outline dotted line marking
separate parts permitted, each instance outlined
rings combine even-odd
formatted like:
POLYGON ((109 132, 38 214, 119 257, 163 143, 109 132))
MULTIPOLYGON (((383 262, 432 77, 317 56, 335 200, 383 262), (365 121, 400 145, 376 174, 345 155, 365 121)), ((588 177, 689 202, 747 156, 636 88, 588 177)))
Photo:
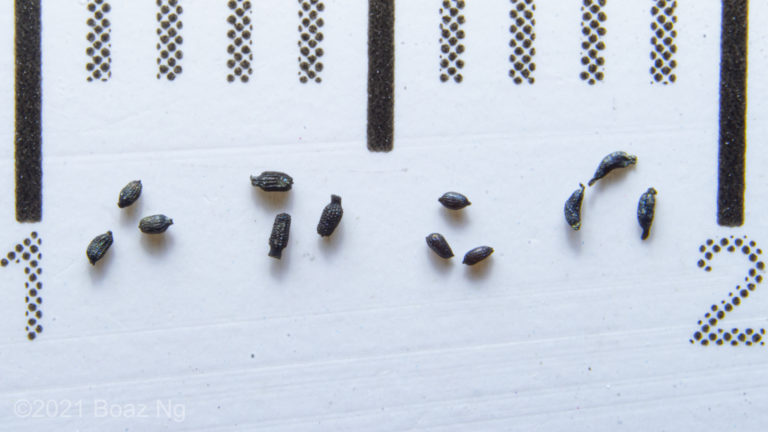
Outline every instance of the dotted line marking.
POLYGON ((580 74, 580 78, 592 85, 604 80, 605 68, 605 59, 602 54, 606 47, 605 42, 606 29, 604 26, 607 17, 603 10, 606 5, 606 0, 583 0, 581 8, 582 16, 581 26, 582 34, 582 44, 581 63, 584 69, 580 74))
POLYGON ((656 0, 654 5, 651 9, 652 22, 651 27, 653 34, 650 40, 652 48, 650 55, 651 61, 650 74, 652 78, 651 83, 660 83, 665 85, 673 83, 677 80, 674 70, 678 64, 674 58, 677 51, 675 40, 677 36, 677 32, 675 28, 677 21, 676 11, 677 1, 673 0, 656 0))
POLYGON ((107 16, 111 10, 111 6, 107 1, 101 0, 92 0, 87 5, 87 9, 90 15, 86 22, 89 29, 86 38, 89 44, 85 51, 88 58, 86 65, 87 76, 86 79, 88 82, 97 81, 108 81, 111 77, 111 24, 107 16))
POLYGON ((183 40, 181 33, 183 26, 181 18, 183 10, 179 0, 155 0, 159 10, 156 15, 158 26, 156 32, 158 36, 158 42, 156 46, 158 53, 157 61, 158 67, 157 79, 161 79, 164 77, 172 81, 182 73, 181 61, 183 57, 183 53, 181 47, 183 40))
POLYGON ((300 35, 298 40, 299 54, 298 61, 299 69, 298 74, 300 83, 307 83, 312 80, 318 84, 322 82, 321 73, 324 67, 323 63, 320 60, 324 54, 324 50, 321 46, 324 36, 321 30, 324 25, 324 20, 321 15, 325 9, 325 4, 318 0, 297 0, 300 6, 298 13, 299 20, 298 31, 300 35))
POLYGON ((512 36, 509 44, 512 49, 512 53, 509 58, 512 67, 509 71, 509 75, 513 80, 515 84, 527 83, 534 84, 534 73, 536 65, 533 60, 536 53, 534 43, 536 37, 535 30, 535 5, 534 0, 511 0, 512 6, 510 13, 510 17, 513 22, 509 29, 512 36))
POLYGON ((440 82, 446 82, 452 79, 457 83, 463 82, 463 75, 459 72, 464 68, 465 64, 461 57, 465 50, 465 46, 461 43, 465 38, 465 33, 462 27, 466 20, 461 12, 465 7, 465 0, 444 0, 439 11, 441 16, 440 28, 440 82))

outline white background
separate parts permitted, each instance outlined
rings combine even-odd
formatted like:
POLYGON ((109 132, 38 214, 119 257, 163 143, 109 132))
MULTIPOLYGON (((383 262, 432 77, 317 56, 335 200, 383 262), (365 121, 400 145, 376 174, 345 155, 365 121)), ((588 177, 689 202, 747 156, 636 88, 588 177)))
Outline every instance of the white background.
MULTIPOLYGON (((509 1, 471 1, 467 3, 464 83, 439 82, 439 1, 397 1, 395 147, 388 155, 366 151, 367 3, 360 0, 326 0, 323 84, 300 84, 297 75, 297 2, 254 1, 254 73, 249 84, 226 83, 227 13, 224 2, 183 0, 184 72, 173 82, 156 80, 155 2, 112 1, 112 80, 86 83, 85 1, 43 1, 43 222, 36 224, 15 223, 13 189, 13 2, 0 4, 0 143, 0 222, 0 247, 9 248, 34 229, 43 237, 43 334, 32 343, 25 339, 23 273, 13 266, 0 270, 5 297, 0 309, 0 430, 249 430, 294 431, 316 430, 589 431, 762 430, 767 419, 768 354, 765 347, 702 347, 688 343, 699 319, 739 281, 746 267, 743 257, 719 254, 710 275, 697 268, 698 246, 708 238, 743 234, 767 247, 765 151, 768 77, 768 3, 751 1, 746 222, 740 229, 716 226, 720 1, 678 1, 677 83, 671 86, 650 85, 650 1, 608 1, 606 82, 590 87, 580 80, 580 9, 577 1, 536 2, 536 85, 516 86, 508 76, 509 1), (619 149, 638 155, 639 164, 586 190, 582 231, 573 233, 563 220, 563 203, 580 182, 587 182, 603 155, 619 149), (280 262, 267 257, 267 240, 275 214, 287 210, 293 217, 290 243, 280 262), (278 197, 254 190, 247 177, 265 170, 284 170, 295 178, 294 190, 278 197), (334 237, 322 241, 314 229, 331 193, 342 195, 345 215, 334 237), (639 195, 652 185, 659 191, 652 237, 642 243, 635 215, 639 195), (80 411, 25 419, 13 410, 19 400, 80 403, 80 411), (147 238, 135 228, 141 216, 164 212, 176 221, 161 240, 147 238), (84 250, 93 236, 112 229, 116 242, 96 268, 88 264, 84 250), (435 201, 448 189, 462 191, 474 202, 458 218, 435 201), (427 249, 423 237, 435 231, 445 235, 458 257, 445 263, 427 249), (115 204, 121 186, 140 178, 145 189, 135 208, 120 211, 115 204), (474 270, 460 264, 465 251, 485 243, 497 250, 487 263, 474 270), (183 419, 156 414, 157 401, 184 407, 183 419), (130 418, 126 407, 148 407, 145 418, 130 418), (118 408, 107 416, 97 408, 102 402, 118 408)), ((764 328, 768 301, 760 290, 726 319, 725 326, 764 328)))

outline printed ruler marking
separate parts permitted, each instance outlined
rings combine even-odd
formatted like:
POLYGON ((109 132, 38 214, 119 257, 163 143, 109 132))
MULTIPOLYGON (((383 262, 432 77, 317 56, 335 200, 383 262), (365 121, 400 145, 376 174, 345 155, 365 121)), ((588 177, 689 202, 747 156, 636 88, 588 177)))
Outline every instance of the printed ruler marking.
POLYGON ((322 16, 325 9, 324 3, 319 0, 298 0, 299 4, 299 10, 298 14, 300 22, 298 28, 300 34, 298 44, 300 54, 298 58, 299 68, 298 75, 301 83, 306 83, 312 80, 320 84, 322 80, 321 75, 324 65, 320 60, 324 53, 321 43, 324 38, 322 31, 324 24, 324 20, 322 16))
POLYGON ((92 0, 87 6, 89 17, 86 22, 89 30, 86 36, 89 45, 86 49, 86 55, 89 57, 86 63, 87 81, 108 81, 111 76, 111 24, 107 16, 111 10, 110 4, 104 0, 92 0))
POLYGON ((14 263, 18 264, 25 263, 24 271, 27 281, 24 282, 26 292, 25 301, 25 310, 26 322, 25 329, 28 340, 33 340, 42 333, 43 329, 41 321, 43 315, 42 308, 42 293, 43 286, 41 278, 42 272, 42 254, 40 250, 42 241, 37 232, 33 232, 20 243, 19 243, 0 259, 0 267, 5 267, 14 263))
POLYGON ((465 51, 465 46, 461 43, 466 36, 463 27, 466 21, 462 12, 465 7, 465 0, 443 0, 440 10, 441 20, 439 28, 440 32, 440 61, 439 65, 441 71, 439 77, 441 82, 446 82, 452 80, 457 83, 461 83, 463 79, 461 72, 465 64, 462 55, 465 51))
POLYGON ((15 187, 16 209, 16 219, 20 222, 39 222, 42 216, 42 177, 41 150, 42 142, 41 119, 42 98, 41 87, 41 0, 15 0, 15 165, 16 183, 15 187))
POLYGON ((387 152, 392 150, 393 146, 394 122, 394 68, 395 56, 394 33, 394 0, 369 0, 368 59, 368 102, 367 145, 369 150, 377 152, 387 152))
POLYGON ((508 45, 512 48, 512 54, 508 57, 512 67, 509 71, 509 75, 515 84, 520 84, 527 83, 532 84, 535 82, 534 75, 536 64, 532 61, 536 53, 534 43, 536 37, 535 30, 535 2, 532 0, 511 0, 512 8, 510 11, 510 17, 512 21, 509 30, 512 36, 508 45))
POLYGON ((605 60, 603 53, 606 47, 605 43, 606 29, 603 25, 607 19, 604 9, 606 5, 606 0, 583 0, 581 9, 582 15, 581 27, 582 31, 582 46, 581 62, 584 70, 580 74, 580 78, 592 85, 599 81, 603 81, 605 72, 605 60))
POLYGON ((741 226, 744 222, 745 157, 746 149, 747 61, 748 13, 748 0, 722 0, 721 56, 720 69, 719 155, 718 186, 718 224, 724 226, 741 226))
POLYGON ((675 82, 676 78, 674 71, 677 65, 675 58, 677 47, 675 43, 677 36, 677 32, 675 28, 677 21, 676 11, 677 3, 675 0, 655 0, 651 10, 652 21, 651 24, 652 36, 650 42, 652 47, 650 55, 651 61, 650 74, 652 79, 650 83, 655 83, 670 84, 675 82))
POLYGON ((166 77, 170 82, 182 73, 181 61, 183 57, 183 53, 181 47, 183 40, 181 33, 183 26, 181 18, 183 10, 179 0, 156 0, 158 11, 156 15, 158 27, 156 31, 158 38, 158 42, 156 46, 158 52, 158 56, 157 60, 158 68, 157 78, 166 77))
POLYGON ((231 12, 227 19, 227 21, 231 27, 227 32, 227 36, 231 43, 227 46, 227 52, 230 57, 227 61, 227 67, 229 71, 226 78, 228 82, 233 82, 238 79, 244 83, 248 82, 253 72, 252 65, 253 60, 252 43, 253 24, 252 23, 252 5, 250 0, 230 0, 227 5, 231 12))

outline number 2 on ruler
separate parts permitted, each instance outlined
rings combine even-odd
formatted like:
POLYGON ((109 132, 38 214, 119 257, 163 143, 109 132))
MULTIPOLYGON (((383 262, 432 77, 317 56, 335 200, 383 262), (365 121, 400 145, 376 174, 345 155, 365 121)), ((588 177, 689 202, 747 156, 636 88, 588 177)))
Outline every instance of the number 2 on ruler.
POLYGON ((702 320, 698 321, 700 328, 696 330, 689 342, 704 345, 714 344, 721 345, 728 344, 736 346, 742 343, 748 346, 765 344, 763 340, 765 333, 765 329, 756 329, 748 328, 741 330, 734 328, 729 330, 720 328, 719 324, 727 314, 743 303, 762 281, 764 277, 757 272, 763 272, 766 264, 759 258, 763 251, 758 248, 754 241, 748 241, 746 236, 734 239, 734 236, 720 238, 719 242, 709 239, 699 247, 702 257, 698 262, 698 266, 708 272, 713 269, 708 263, 714 255, 724 251, 735 253, 741 252, 747 259, 749 263, 749 268, 743 284, 738 284, 734 291, 728 293, 728 299, 720 301, 720 305, 713 304, 702 320))

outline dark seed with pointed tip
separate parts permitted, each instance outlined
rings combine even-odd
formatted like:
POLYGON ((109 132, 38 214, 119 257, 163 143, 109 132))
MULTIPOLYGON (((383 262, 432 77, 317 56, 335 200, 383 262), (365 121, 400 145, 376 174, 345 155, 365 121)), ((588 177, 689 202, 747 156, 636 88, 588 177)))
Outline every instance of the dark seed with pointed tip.
POLYGON ((581 226, 581 208, 583 200, 585 188, 583 184, 580 184, 580 188, 574 191, 567 200, 564 207, 564 212, 567 223, 571 226, 573 230, 579 230, 581 226))
POLYGON ((650 187, 646 192, 641 195, 638 205, 637 215, 638 221, 642 229, 641 239, 644 240, 649 236, 651 226, 653 221, 655 208, 655 196, 657 192, 654 188, 650 187))
POLYGON ((454 256, 453 252, 449 245, 444 236, 438 233, 432 233, 426 237, 426 242, 430 249, 436 253, 440 258, 448 259, 454 256))
POLYGON ((439 198, 439 202, 444 206, 449 209, 454 210, 458 210, 462 209, 467 206, 471 205, 471 203, 466 196, 457 192, 447 192, 439 198))
POLYGON ((471 250, 466 253, 463 260, 463 264, 474 265, 481 261, 489 257, 494 251, 494 249, 488 246, 481 246, 475 248, 471 250))
POLYGON ((341 204, 341 197, 336 195, 331 195, 331 203, 326 206, 323 211, 317 227, 318 234, 324 237, 330 236, 338 226, 343 216, 343 210, 341 204))
POLYGON ((274 171, 266 171, 257 176, 251 176, 250 178, 252 185, 260 188, 265 191, 287 191, 291 190, 293 183, 292 177, 285 173, 274 171))
POLYGON ((173 224, 173 220, 167 216, 160 214, 148 216, 140 220, 139 224, 139 228, 143 233, 150 234, 159 234, 164 232, 173 224))
POLYGON ((627 154, 626 152, 618 151, 609 154, 603 158, 594 174, 593 178, 589 181, 588 185, 591 186, 600 179, 604 177, 612 171, 619 168, 624 168, 637 163, 637 156, 627 154))
POLYGON ((274 258, 281 259, 282 251, 288 244, 291 221, 291 216, 286 213, 281 213, 276 216, 274 222, 272 231, 269 240, 270 251, 268 255, 274 258))
POLYGON ((139 198, 142 191, 142 184, 140 180, 136 180, 129 183, 120 191, 118 205, 119 208, 123 208, 127 207, 131 205, 139 198))
POLYGON ((112 231, 107 231, 106 233, 96 236, 88 245, 86 253, 89 262, 93 265, 103 257, 113 243, 112 231))

